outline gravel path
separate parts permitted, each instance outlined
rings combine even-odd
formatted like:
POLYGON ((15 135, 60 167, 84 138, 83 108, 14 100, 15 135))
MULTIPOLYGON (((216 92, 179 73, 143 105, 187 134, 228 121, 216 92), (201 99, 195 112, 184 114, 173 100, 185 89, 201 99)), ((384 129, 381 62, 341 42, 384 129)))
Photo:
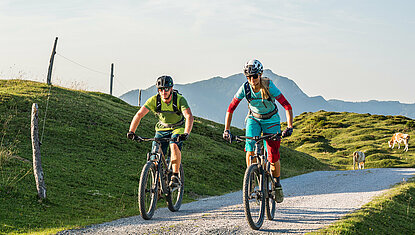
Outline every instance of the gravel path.
POLYGON ((279 204, 273 221, 266 220, 259 231, 251 230, 245 219, 242 203, 242 192, 240 191, 220 196, 208 198, 182 205, 180 211, 174 213, 165 208, 157 209, 152 220, 146 221, 139 216, 131 217, 88 227, 84 229, 64 231, 58 234, 265 234, 269 233, 278 234, 301 234, 314 231, 336 221, 337 219, 369 202, 374 197, 381 194, 393 185, 415 175, 415 168, 382 168, 351 171, 324 171, 314 172, 282 180, 285 197, 284 202, 279 204))

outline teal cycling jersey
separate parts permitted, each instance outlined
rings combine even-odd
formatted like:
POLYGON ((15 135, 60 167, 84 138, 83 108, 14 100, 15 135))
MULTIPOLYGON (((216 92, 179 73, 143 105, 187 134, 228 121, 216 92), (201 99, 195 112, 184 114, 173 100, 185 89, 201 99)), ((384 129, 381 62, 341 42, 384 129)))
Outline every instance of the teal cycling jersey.
MULTIPOLYGON (((262 99, 262 96, 260 91, 255 93, 252 88, 250 84, 248 89, 251 89, 251 96, 252 100, 249 104, 249 108, 254 112, 260 114, 265 114, 269 113, 275 109, 275 97, 277 97, 282 94, 280 90, 276 87, 274 83, 270 80, 269 85, 269 89, 271 96, 271 101, 266 99, 262 99)), ((243 83, 242 85, 238 90, 234 97, 240 100, 247 97, 246 96, 244 87, 243 83)))

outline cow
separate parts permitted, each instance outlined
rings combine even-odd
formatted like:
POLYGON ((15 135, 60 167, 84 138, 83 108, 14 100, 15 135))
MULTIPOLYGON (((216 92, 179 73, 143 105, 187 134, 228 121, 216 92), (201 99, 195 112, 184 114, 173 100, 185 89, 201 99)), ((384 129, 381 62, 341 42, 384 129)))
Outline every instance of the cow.
POLYGON ((353 170, 355 170, 355 167, 357 164, 358 168, 359 169, 364 169, 365 161, 365 154, 363 152, 359 151, 355 151, 353 154, 353 170))
POLYGON ((406 144, 405 145, 404 151, 408 152, 408 144, 410 137, 408 134, 398 133, 394 133, 392 137, 388 142, 390 148, 391 147, 392 150, 397 142, 398 144, 398 149, 400 149, 400 144, 402 143, 406 144))

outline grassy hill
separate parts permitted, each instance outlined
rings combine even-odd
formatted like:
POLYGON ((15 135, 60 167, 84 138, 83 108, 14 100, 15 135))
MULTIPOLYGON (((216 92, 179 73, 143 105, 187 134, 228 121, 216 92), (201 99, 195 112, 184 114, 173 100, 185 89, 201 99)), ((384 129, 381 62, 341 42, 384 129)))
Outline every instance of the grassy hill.
POLYGON ((358 210, 344 217, 340 220, 329 226, 311 234, 354 234, 358 235, 375 234, 414 234, 415 228, 415 179, 413 178, 408 181, 397 185, 390 190, 375 199, 358 210))
POLYGON ((323 162, 339 169, 352 169, 352 153, 357 150, 365 152, 366 157, 366 168, 399 167, 415 167, 415 152, 411 145, 411 139, 409 142, 409 152, 404 152, 402 147, 398 150, 396 145, 394 149, 389 149, 388 142, 395 132, 407 133, 411 136, 415 136, 415 121, 409 118, 402 116, 388 116, 340 112, 330 112, 321 111, 313 113, 304 113, 294 118, 294 126, 295 130, 292 137, 286 139, 284 142, 288 147, 311 155, 323 162))
MULTIPOLYGON (((409 151, 405 153, 402 149, 390 149, 387 143, 395 132, 407 133, 414 137, 415 131, 415 124, 414 120, 401 116, 386 116, 365 114, 329 112, 321 111, 313 113, 304 113, 296 117, 294 121, 295 130, 293 136, 284 140, 286 146, 310 154, 323 162, 339 169, 352 169, 352 153, 357 150, 365 152, 366 157, 366 168, 397 167, 415 167, 415 152, 411 146, 411 141, 409 141, 409 151)), ((396 185, 393 189, 380 196, 360 209, 346 216, 337 222, 312 234, 413 234, 415 230, 415 179, 413 178, 408 182, 396 185)))
MULTIPOLYGON (((60 87, 52 87, 46 118, 45 113, 49 88, 46 84, 19 80, 0 80, 0 229, 0 233, 54 233, 60 230, 80 227, 138 214, 137 193, 139 174, 145 161, 145 156, 150 148, 151 143, 138 143, 130 141, 126 137, 130 121, 138 109, 108 94, 72 90, 60 87), (38 201, 32 167, 32 154, 30 134, 30 123, 31 107, 34 102, 38 103, 40 111, 39 119, 40 136, 45 123, 41 149, 42 162, 47 190, 47 200, 38 201)), ((223 125, 196 117, 193 131, 188 141, 184 144, 183 162, 186 179, 185 190, 185 202, 204 196, 222 194, 241 189, 245 163, 242 144, 227 144, 222 139, 223 125)), ((329 167, 307 154, 282 147, 281 152, 283 156, 283 178, 317 170, 325 170, 329 167)), ((147 115, 140 124, 137 134, 149 137, 153 136, 155 120, 154 115, 147 115)), ((234 134, 242 134, 241 130, 233 129, 234 134)))

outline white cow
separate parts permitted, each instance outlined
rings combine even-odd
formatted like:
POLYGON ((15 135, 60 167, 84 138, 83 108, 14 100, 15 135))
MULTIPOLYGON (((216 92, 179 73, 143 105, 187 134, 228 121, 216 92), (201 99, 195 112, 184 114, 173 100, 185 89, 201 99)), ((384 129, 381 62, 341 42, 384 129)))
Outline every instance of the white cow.
POLYGON ((365 161, 365 154, 363 152, 359 151, 355 151, 353 154, 353 168, 355 171, 355 166, 358 165, 358 169, 364 169, 365 161))
POLYGON ((398 144, 398 149, 400 149, 400 145, 401 143, 405 144, 405 146, 404 151, 408 151, 408 144, 410 137, 408 134, 398 133, 394 133, 390 141, 388 143, 390 148, 391 146, 392 150, 397 142, 398 144))

